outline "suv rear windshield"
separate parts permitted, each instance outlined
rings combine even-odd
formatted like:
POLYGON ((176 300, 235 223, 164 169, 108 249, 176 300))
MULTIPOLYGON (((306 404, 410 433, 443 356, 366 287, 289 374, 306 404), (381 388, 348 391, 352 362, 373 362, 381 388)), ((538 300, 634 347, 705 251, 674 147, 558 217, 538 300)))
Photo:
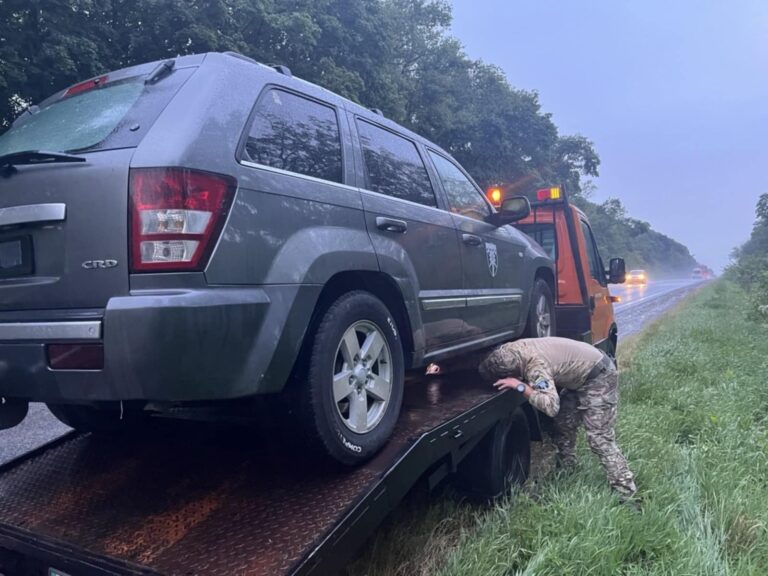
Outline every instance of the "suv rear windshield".
POLYGON ((108 85, 100 89, 95 89, 61 100, 43 108, 33 115, 16 124, 6 133, 0 137, 0 155, 22 151, 35 150, 68 151, 90 148, 103 140, 114 130, 125 115, 138 99, 144 87, 143 82, 131 81, 108 85))
POLYGON ((120 79, 89 90, 42 105, 39 111, 32 114, 25 112, 0 138, 0 156, 16 152, 35 151, 71 152, 83 150, 128 147, 136 146, 160 113, 183 83, 192 74, 192 69, 180 69, 153 85, 145 85, 143 75, 120 79))

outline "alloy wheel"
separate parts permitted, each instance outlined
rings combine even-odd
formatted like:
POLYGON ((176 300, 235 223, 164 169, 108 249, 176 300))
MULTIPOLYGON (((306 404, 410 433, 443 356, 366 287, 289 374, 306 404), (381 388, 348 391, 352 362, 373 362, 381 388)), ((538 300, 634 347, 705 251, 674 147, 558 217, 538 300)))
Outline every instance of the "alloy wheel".
POLYGON ((543 337, 547 337, 551 336, 551 312, 547 298, 543 294, 540 295, 536 305, 536 336, 540 338, 543 337))
POLYGON ((345 331, 337 348, 333 371, 333 391, 334 405, 345 426, 359 435, 369 432, 376 427, 383 417, 390 402, 393 377, 391 351, 384 335, 377 325, 367 320, 357 321, 345 331))

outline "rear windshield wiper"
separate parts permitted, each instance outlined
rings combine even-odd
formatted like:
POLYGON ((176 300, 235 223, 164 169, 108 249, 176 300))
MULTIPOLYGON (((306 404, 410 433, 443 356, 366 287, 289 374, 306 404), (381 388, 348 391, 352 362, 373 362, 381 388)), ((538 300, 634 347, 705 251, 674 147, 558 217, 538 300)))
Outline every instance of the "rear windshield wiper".
POLYGON ((16 152, 0 156, 0 168, 9 168, 14 166, 23 165, 57 163, 86 162, 85 157, 59 152, 55 152, 35 150, 16 152))
POLYGON ((153 71, 147 76, 144 82, 147 85, 155 84, 172 72, 175 66, 175 59, 169 59, 157 65, 153 71))

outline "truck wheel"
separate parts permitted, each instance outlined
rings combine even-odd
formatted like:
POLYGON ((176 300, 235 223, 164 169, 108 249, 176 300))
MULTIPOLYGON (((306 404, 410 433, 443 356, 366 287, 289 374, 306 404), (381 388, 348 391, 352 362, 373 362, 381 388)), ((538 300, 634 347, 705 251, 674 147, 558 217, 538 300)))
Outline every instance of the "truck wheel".
POLYGON ((617 365, 617 360, 616 356, 617 352, 617 341, 618 339, 617 330, 614 325, 611 329, 609 333, 609 341, 607 353, 614 361, 617 365))
POLYGON ((512 486, 524 483, 528 476, 530 468, 530 429, 524 412, 518 408, 515 412, 495 425, 459 465, 456 477, 456 486, 463 495, 472 500, 481 501, 494 501, 506 495, 512 486))
POLYGON ((554 301, 551 289, 545 280, 541 278, 536 278, 532 292, 531 303, 529 308, 528 319, 524 337, 537 338, 552 336, 556 336, 556 319, 554 311, 554 301))
POLYGON ((48 409, 63 423, 80 432, 89 432, 97 434, 116 434, 136 428, 146 417, 143 411, 143 406, 138 406, 134 403, 124 403, 122 418, 121 417, 121 408, 119 402, 110 402, 103 405, 89 405, 47 404, 48 409))
POLYGON ((369 459, 387 442, 396 424, 402 404, 404 383, 404 358, 401 339, 395 324, 393 316, 380 300, 367 292, 357 291, 343 295, 325 312, 314 335, 305 386, 299 391, 300 421, 310 445, 314 445, 342 464, 353 465, 369 459))

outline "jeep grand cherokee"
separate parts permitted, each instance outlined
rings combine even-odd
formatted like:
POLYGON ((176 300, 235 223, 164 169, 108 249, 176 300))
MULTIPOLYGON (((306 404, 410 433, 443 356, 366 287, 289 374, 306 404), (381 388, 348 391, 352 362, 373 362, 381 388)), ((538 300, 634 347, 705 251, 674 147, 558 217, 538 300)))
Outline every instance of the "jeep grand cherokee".
POLYGON ((536 243, 506 224, 527 214, 525 202, 513 200, 497 214, 473 180, 444 150, 375 112, 293 77, 285 67, 269 67, 237 54, 214 53, 181 57, 110 72, 65 89, 23 113, 0 138, 0 391, 5 401, 0 427, 18 423, 29 401, 44 401, 59 419, 77 429, 98 432, 135 425, 149 404, 208 402, 294 391, 294 423, 316 448, 347 464, 368 458, 382 446, 394 428, 402 402, 404 371, 521 336, 528 325, 552 334, 553 263, 536 243))

